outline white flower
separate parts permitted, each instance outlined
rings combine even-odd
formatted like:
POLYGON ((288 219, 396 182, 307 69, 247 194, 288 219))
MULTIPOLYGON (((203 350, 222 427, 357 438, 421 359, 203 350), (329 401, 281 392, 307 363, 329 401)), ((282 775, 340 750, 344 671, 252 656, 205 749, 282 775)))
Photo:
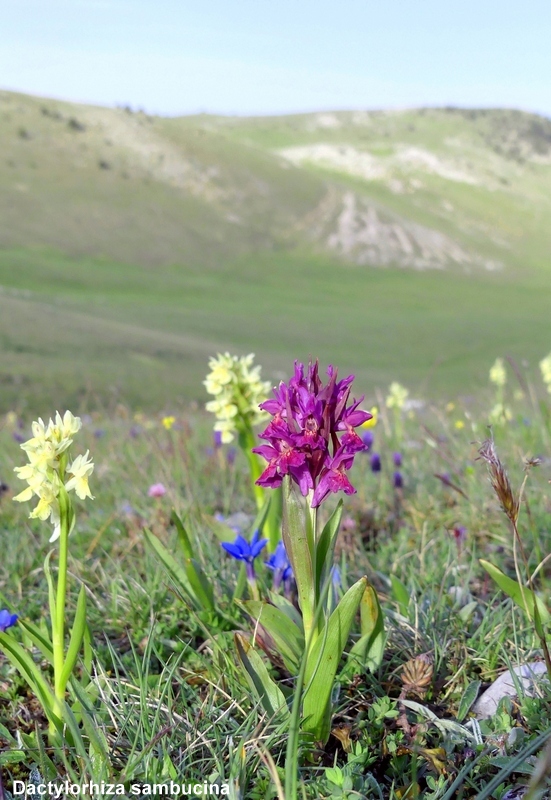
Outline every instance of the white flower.
POLYGON ((68 492, 74 489, 77 496, 81 499, 89 498, 94 499, 89 489, 88 480, 94 469, 93 459, 89 458, 89 450, 83 455, 78 455, 67 469, 67 473, 71 474, 73 477, 66 483, 65 487, 68 492))
POLYGON ((551 352, 549 355, 543 359, 540 363, 540 369, 543 380, 547 387, 548 392, 551 393, 551 352))

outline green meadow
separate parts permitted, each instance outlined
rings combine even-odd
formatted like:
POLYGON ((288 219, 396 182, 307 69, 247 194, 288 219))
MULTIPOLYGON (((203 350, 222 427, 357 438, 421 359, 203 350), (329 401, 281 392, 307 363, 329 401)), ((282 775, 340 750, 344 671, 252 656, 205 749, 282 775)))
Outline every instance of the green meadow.
POLYGON ((315 356, 358 374, 358 389, 372 399, 397 378, 418 396, 474 395, 498 354, 534 366, 551 348, 551 235, 551 124, 543 118, 511 111, 424 109, 399 112, 346 112, 252 119, 200 116, 167 120, 126 109, 105 109, 3 92, 0 96, 0 400, 3 407, 38 411, 59 405, 95 409, 123 402, 140 409, 171 408, 205 399, 201 386, 209 356, 222 351, 255 352, 267 378, 274 382, 288 374, 294 358, 315 356))

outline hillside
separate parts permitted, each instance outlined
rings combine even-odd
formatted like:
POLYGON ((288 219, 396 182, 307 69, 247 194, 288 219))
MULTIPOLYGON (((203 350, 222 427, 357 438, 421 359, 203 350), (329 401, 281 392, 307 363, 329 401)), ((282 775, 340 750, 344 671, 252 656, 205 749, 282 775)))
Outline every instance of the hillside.
POLYGON ((0 371, 2 404, 105 403, 118 392, 135 405, 168 404, 201 396, 200 382, 208 355, 219 349, 256 350, 271 379, 286 371, 292 358, 313 353, 357 369, 366 390, 397 377, 423 391, 451 392, 481 380, 494 356, 506 353, 535 361, 551 348, 551 120, 515 111, 424 109, 395 112, 338 112, 251 119, 208 116, 162 119, 126 109, 107 109, 0 92, 0 371))

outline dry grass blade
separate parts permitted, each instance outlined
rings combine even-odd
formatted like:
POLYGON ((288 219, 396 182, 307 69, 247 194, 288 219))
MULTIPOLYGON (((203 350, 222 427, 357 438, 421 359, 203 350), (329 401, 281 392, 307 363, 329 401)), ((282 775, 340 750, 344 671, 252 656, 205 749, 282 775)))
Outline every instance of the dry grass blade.
POLYGON ((479 458, 487 462, 490 480, 493 489, 500 502, 504 512, 512 523, 515 524, 518 518, 519 506, 518 500, 515 499, 508 476, 502 463, 496 453, 493 440, 487 439, 483 443, 479 449, 479 458))

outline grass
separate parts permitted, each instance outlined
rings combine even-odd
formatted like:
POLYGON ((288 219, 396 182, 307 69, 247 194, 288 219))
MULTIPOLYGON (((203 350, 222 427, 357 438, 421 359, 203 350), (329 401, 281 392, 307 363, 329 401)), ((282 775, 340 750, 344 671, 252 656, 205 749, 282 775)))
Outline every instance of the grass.
MULTIPOLYGON (((77 449, 91 449, 96 467, 91 483, 96 500, 79 505, 77 531, 71 536, 72 612, 76 601, 75 577, 86 584, 95 657, 89 691, 90 714, 104 754, 93 763, 68 749, 63 759, 51 751, 35 752, 30 735, 45 724, 40 711, 6 661, 0 659, 0 760, 7 789, 14 778, 26 780, 35 764, 43 777, 84 780, 100 773, 109 782, 228 782, 234 798, 276 798, 278 782, 285 785, 286 731, 266 719, 237 668, 230 627, 251 631, 250 622, 232 599, 240 584, 238 567, 221 551, 215 514, 255 513, 243 457, 228 461, 226 450, 211 451, 210 420, 199 414, 179 413, 174 429, 166 431, 157 415, 137 416, 123 407, 87 416, 77 449), (148 527, 181 559, 169 516, 172 506, 184 517, 197 557, 212 583, 229 627, 213 635, 203 617, 186 604, 146 543, 143 530, 148 527), (147 497, 148 485, 162 481, 168 493, 159 500, 147 497)), ((337 555, 344 587, 366 573, 380 595, 388 638, 384 661, 374 674, 364 671, 339 682, 333 726, 337 734, 311 762, 301 762, 299 777, 301 798, 372 797, 482 798, 487 787, 497 800, 510 788, 527 783, 534 762, 530 757, 543 747, 551 699, 544 684, 541 696, 503 702, 496 716, 481 723, 482 745, 477 745, 468 729, 450 730, 449 721, 468 722, 471 702, 506 666, 539 658, 538 644, 527 618, 495 588, 477 562, 482 556, 512 574, 512 538, 473 443, 486 437, 487 411, 494 404, 490 393, 479 393, 472 403, 429 403, 403 416, 403 435, 383 407, 373 446, 382 455, 383 471, 373 475, 368 456, 358 456, 352 479, 359 493, 347 499, 337 555), (404 664, 426 653, 433 669, 422 694, 407 696, 422 707, 420 711, 402 708, 404 664), (394 491, 392 453, 398 450, 403 454, 404 490, 394 491), (434 477, 445 472, 461 493, 434 477), (458 541, 453 530, 464 525, 467 538, 458 541), (407 591, 403 596, 390 581, 397 578, 407 591), (437 722, 422 719, 430 711, 437 722)), ((0 568, 0 601, 30 620, 46 619, 47 591, 41 565, 48 548, 48 525, 27 518, 28 508, 10 502, 18 482, 10 470, 24 461, 13 434, 27 435, 30 417, 18 421, 9 416, 0 430, 0 478, 7 484, 0 501, 0 534, 5 547, 0 568)), ((515 492, 522 480, 524 458, 542 455, 542 466, 531 471, 521 515, 521 533, 533 570, 549 552, 550 471, 548 413, 527 398, 514 400, 516 385, 506 387, 514 419, 494 430, 497 451, 507 466, 515 492)), ((551 582, 547 561, 537 576, 537 589, 548 599, 551 582)), ((258 566, 261 592, 270 585, 269 572, 258 566)), ((289 685, 279 666, 270 669, 289 685)))
POLYGON ((40 414, 46 408, 64 405, 87 410, 109 408, 121 401, 135 408, 172 408, 206 399, 200 387, 209 356, 227 349, 239 353, 256 352, 268 379, 277 382, 293 357, 313 355, 356 372, 358 389, 374 402, 376 390, 385 391, 391 380, 398 379, 423 396, 438 397, 470 394, 469 387, 486 382, 487 372, 497 353, 535 364, 550 350, 548 312, 551 301, 550 283, 538 276, 467 275, 435 272, 415 273, 402 270, 367 270, 339 265, 325 258, 296 252, 247 257, 213 269, 157 267, 153 279, 149 269, 97 259, 74 259, 44 249, 0 251, 0 340, 2 344, 2 379, 0 395, 4 408, 26 408, 40 414))

